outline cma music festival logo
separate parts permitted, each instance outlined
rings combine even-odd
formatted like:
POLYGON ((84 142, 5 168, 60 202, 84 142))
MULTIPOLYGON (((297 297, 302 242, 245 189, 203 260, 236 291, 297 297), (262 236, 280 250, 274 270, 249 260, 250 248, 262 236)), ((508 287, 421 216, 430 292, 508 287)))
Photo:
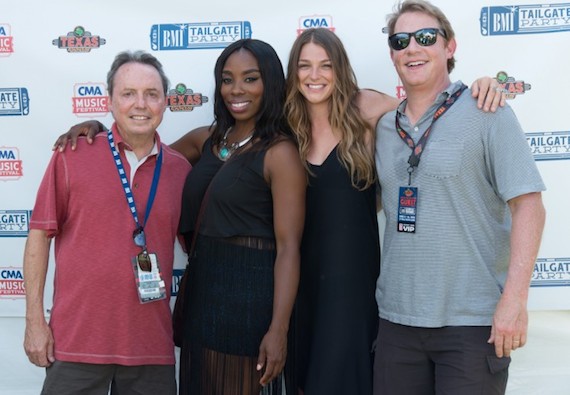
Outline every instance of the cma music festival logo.
POLYGON ((538 258, 533 271, 531 281, 531 287, 542 287, 565 286, 570 286, 570 257, 562 257, 560 258, 538 258))
POLYGON ((21 161, 18 148, 14 147, 8 147, 2 146, 0 149, 0 181, 13 181, 17 180, 23 176, 23 172, 22 161, 21 161))
POLYGON ((234 21, 232 22, 213 22, 193 23, 171 24, 157 24, 152 26, 150 34, 151 45, 151 49, 155 51, 224 48, 236 41, 246 38, 251 38, 252 34, 251 24, 247 21, 234 21))
POLYGON ((72 99, 73 113, 80 117, 88 117, 105 116, 109 112, 108 103, 109 98, 106 92, 105 84, 101 83, 94 83, 89 82, 85 83, 79 83, 74 85, 74 95, 72 99))
POLYGON ((27 237, 29 230, 29 224, 31 216, 31 210, 0 210, 0 237, 27 237))
POLYGON ((175 88, 170 90, 167 95, 167 105, 170 109, 171 112, 188 111, 192 111, 196 107, 200 107, 204 103, 208 102, 208 97, 204 96, 200 93, 194 93, 192 89, 187 88, 185 84, 181 83, 178 83, 175 88))
POLYGON ((25 297, 25 293, 23 272, 23 268, 19 267, 0 267, 0 298, 10 299, 15 298, 20 298, 25 297))
POLYGON ((547 33, 566 31, 570 31, 570 3, 561 3, 559 4, 544 4, 482 7, 480 17, 480 28, 482 36, 526 34, 547 33))
POLYGON ((515 78, 510 76, 504 71, 497 72, 496 80, 500 83, 500 88, 505 94, 507 99, 515 99, 516 95, 523 94, 527 91, 531 89, 531 85, 528 83, 526 83, 522 80, 515 80, 515 78))
POLYGON ((69 32, 64 36, 52 40, 52 44, 61 49, 66 49, 68 53, 82 53, 89 52, 93 49, 98 48, 106 43, 106 40, 97 35, 93 35, 82 26, 76 26, 73 31, 69 32))
POLYGON ((330 30, 334 32, 335 30, 333 25, 332 16, 328 15, 313 15, 309 16, 303 16, 299 18, 299 27, 297 30, 297 35, 299 35, 305 30, 312 28, 325 28, 330 30))
POLYGON ((11 35, 11 30, 10 25, 6 24, 0 24, 0 57, 5 57, 9 56, 14 52, 13 43, 13 38, 11 35))
POLYGON ((0 88, 0 116, 24 116, 29 114, 29 96, 26 88, 0 88))
POLYGON ((553 160, 565 160, 570 159, 570 131, 558 131, 554 132, 538 132, 526 133, 526 138, 534 158, 536 161, 553 160))

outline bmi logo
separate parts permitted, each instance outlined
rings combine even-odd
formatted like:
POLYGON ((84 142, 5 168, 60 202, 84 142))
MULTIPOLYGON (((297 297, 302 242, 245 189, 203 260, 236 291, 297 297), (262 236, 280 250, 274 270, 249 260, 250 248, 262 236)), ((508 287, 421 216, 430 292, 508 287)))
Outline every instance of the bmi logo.
POLYGON ((152 26, 150 34, 151 45, 151 49, 156 51, 169 50, 205 49, 220 48, 224 48, 236 41, 246 38, 251 38, 252 34, 251 25, 249 21, 237 21, 233 22, 213 22, 193 23, 171 24, 157 24, 152 26))
POLYGON ((526 138, 532 153, 536 161, 555 160, 565 160, 570 159, 570 131, 558 131, 554 132, 540 132, 526 133, 526 138))
POLYGON ((300 35, 305 30, 312 28, 325 28, 330 30, 334 32, 335 30, 333 25, 332 16, 328 15, 313 15, 309 16, 303 16, 299 18, 299 27, 297 30, 297 35, 300 35))
POLYGON ((562 3, 558 4, 545 4, 523 5, 483 7, 481 10, 480 21, 481 34, 484 36, 547 33, 566 31, 570 31, 570 3, 562 3))
POLYGON ((515 78, 510 76, 504 71, 497 72, 496 78, 500 85, 501 90, 506 94, 506 99, 513 99, 519 94, 523 94, 527 91, 531 89, 531 85, 521 80, 515 80, 515 78))
POLYGON ((26 88, 0 88, 0 116, 20 116, 29 114, 29 96, 26 88))
POLYGON ((13 181, 18 179, 23 176, 23 170, 18 148, 14 147, 8 147, 2 146, 0 149, 0 180, 7 181, 13 181))
POLYGON ((52 40, 52 44, 57 46, 61 49, 65 49, 71 53, 90 52, 91 49, 98 48, 106 43, 106 40, 97 35, 92 35, 91 32, 87 31, 81 26, 76 26, 73 31, 69 32, 64 36, 60 36, 59 38, 52 40))
POLYGON ((194 93, 192 89, 187 88, 185 84, 181 83, 178 83, 175 88, 168 92, 167 101, 167 105, 172 112, 187 111, 192 111, 196 107, 202 106, 202 104, 208 102, 208 97, 204 96, 200 93, 194 93))
POLYGON ((109 98, 106 92, 106 86, 102 83, 94 83, 88 82, 86 83, 79 83, 74 85, 74 97, 72 98, 73 112, 75 114, 79 117, 83 117, 104 116, 109 112, 108 103, 109 98))
POLYGON ((562 257, 558 258, 538 258, 535 264, 534 270, 532 274, 531 283, 532 288, 533 287, 570 286, 570 257, 562 257))
POLYGON ((29 224, 31 216, 31 210, 0 210, 0 237, 27 237, 29 230, 29 224))
POLYGON ((23 268, 19 267, 0 267, 0 298, 10 299, 15 298, 20 298, 25 297, 25 293, 23 272, 23 268))
POLYGON ((0 57, 5 57, 9 56, 14 52, 13 45, 13 38, 11 35, 11 30, 10 25, 6 24, 0 24, 0 57))
POLYGON ((171 288, 171 296, 173 297, 178 295, 181 280, 184 273, 185 269, 173 269, 173 276, 171 288))

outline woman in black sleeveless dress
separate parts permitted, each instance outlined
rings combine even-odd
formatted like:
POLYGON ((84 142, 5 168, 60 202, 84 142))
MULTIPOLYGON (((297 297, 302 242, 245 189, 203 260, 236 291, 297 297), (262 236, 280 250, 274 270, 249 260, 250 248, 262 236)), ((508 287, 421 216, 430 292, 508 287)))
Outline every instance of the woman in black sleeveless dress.
MULTIPOLYGON (((342 44, 335 34, 326 29, 309 29, 302 33, 294 43, 289 57, 286 110, 287 117, 298 141, 301 157, 305 162, 310 175, 307 190, 306 215, 301 254, 301 277, 295 312, 295 335, 298 355, 297 370, 299 389, 306 395, 368 395, 372 393, 373 342, 377 333, 378 313, 374 293, 380 265, 380 254, 376 207, 375 169, 373 152, 374 142, 374 124, 368 120, 359 101, 370 92, 359 92, 354 75, 342 44)), ((380 114, 396 107, 396 100, 376 92, 372 95, 381 98, 375 107, 377 121, 380 114)))
POLYGON ((306 178, 294 140, 283 116, 284 78, 282 67, 274 50, 263 41, 246 39, 232 44, 223 51, 216 63, 215 122, 211 128, 201 128, 188 134, 172 146, 196 164, 186 180, 180 229, 188 250, 195 243, 189 262, 189 274, 186 294, 177 296, 186 298, 185 334, 180 355, 180 394, 205 395, 229 394, 258 395, 263 386, 263 394, 281 394, 284 379, 280 375, 286 360, 288 327, 299 279, 299 248, 303 225, 306 178))
POLYGON ((376 280, 378 276, 380 255, 378 229, 376 218, 376 200, 374 184, 362 191, 354 187, 347 172, 338 159, 336 147, 321 165, 308 165, 312 173, 307 191, 305 228, 301 252, 301 276, 297 308, 298 327, 299 381, 305 384, 305 394, 365 394, 371 392, 371 378, 369 374, 372 361, 372 344, 377 332, 377 308, 374 296, 376 280))

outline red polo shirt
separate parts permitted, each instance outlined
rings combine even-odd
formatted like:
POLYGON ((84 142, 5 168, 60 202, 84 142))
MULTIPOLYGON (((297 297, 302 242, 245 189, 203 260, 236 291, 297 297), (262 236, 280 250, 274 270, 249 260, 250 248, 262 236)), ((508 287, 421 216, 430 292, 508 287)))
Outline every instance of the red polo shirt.
MULTIPOLYGON (((55 341, 55 358, 63 361, 122 365, 175 364, 169 299, 143 304, 139 302, 131 260, 141 249, 134 244, 132 234, 135 227, 108 143, 106 134, 98 134, 92 146, 88 146, 84 138, 79 139, 77 149, 54 153, 40 186, 30 224, 30 228, 45 230, 55 238, 55 269, 54 298, 50 321, 55 341)), ((157 254, 163 278, 169 293, 171 287, 174 246, 179 220, 183 184, 191 166, 183 156, 162 144, 156 133, 157 144, 163 148, 163 163, 155 199, 145 227, 146 240, 149 252, 157 254)), ((145 210, 156 162, 156 155, 150 155, 136 171, 131 186, 140 221, 144 221, 145 210)), ((113 126, 113 133, 126 173, 130 174, 130 167, 124 153, 126 145, 113 126)))

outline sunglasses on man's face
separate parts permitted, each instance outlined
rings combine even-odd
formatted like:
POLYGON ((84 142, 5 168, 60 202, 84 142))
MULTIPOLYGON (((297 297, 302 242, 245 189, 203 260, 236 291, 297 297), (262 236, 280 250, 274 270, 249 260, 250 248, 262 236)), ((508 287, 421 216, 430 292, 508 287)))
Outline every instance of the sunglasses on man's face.
POLYGON ((442 37, 447 38, 445 31, 437 28, 424 28, 412 33, 408 33, 402 32, 394 34, 388 37, 389 44, 392 49, 397 51, 402 50, 408 47, 410 43, 411 37, 413 36, 418 44, 422 46, 430 46, 436 43, 437 39, 438 32, 442 37))

